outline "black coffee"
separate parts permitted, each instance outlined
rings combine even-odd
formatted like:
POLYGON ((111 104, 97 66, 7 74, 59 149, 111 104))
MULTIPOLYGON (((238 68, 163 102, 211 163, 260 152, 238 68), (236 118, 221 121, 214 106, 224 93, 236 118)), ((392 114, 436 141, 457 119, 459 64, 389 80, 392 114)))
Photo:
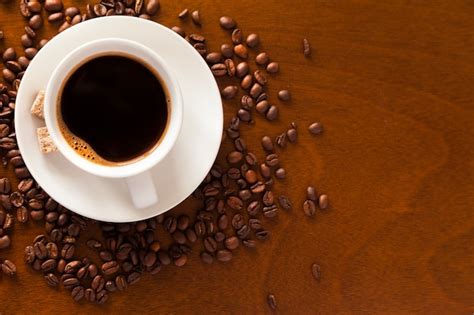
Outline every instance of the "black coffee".
POLYGON ((144 154, 157 145, 166 128, 169 114, 169 102, 165 88, 156 74, 143 64, 133 59, 118 55, 108 55, 94 58, 86 62, 76 69, 65 82, 60 99, 60 109, 62 120, 66 128, 62 128, 63 134, 73 148, 85 157, 98 163, 109 162, 121 163, 134 159, 144 154))

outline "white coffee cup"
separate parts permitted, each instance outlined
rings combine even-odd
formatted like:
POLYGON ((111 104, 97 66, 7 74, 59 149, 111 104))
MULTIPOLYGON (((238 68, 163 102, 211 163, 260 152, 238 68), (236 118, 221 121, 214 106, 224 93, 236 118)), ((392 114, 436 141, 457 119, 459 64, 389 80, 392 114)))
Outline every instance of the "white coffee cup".
POLYGON ((133 41, 115 38, 108 38, 89 42, 78 47, 61 60, 51 76, 46 88, 44 108, 44 115, 47 128, 53 141, 62 155, 72 163, 83 170, 97 176, 112 178, 124 178, 129 190, 132 201, 136 208, 144 208, 157 203, 159 199, 149 170, 163 160, 173 147, 181 129, 183 114, 183 105, 182 96, 179 85, 172 72, 161 57, 148 47, 133 41), (118 54, 137 59, 157 72, 169 93, 170 103, 169 120, 165 133, 161 136, 159 145, 140 158, 134 160, 129 163, 105 165, 92 162, 76 152, 67 142, 60 129, 59 112, 59 95, 69 75, 83 63, 95 56, 109 55, 118 54))

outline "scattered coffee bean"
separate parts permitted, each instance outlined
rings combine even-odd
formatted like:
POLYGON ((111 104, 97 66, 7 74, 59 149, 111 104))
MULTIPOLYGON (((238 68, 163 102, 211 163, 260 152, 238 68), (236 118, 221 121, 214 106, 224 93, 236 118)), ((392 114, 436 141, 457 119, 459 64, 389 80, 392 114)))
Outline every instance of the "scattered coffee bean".
POLYGON ((258 35, 254 33, 248 35, 246 40, 247 46, 252 47, 250 48, 254 48, 259 45, 260 40, 258 35))
POLYGON ((294 128, 292 128, 288 130, 286 134, 289 141, 293 143, 296 142, 297 138, 297 130, 294 128))
POLYGON ((14 49, 15 48, 9 47, 4 52, 2 56, 2 58, 4 62, 11 61, 15 59, 16 59, 16 53, 14 49))
POLYGON ((222 60, 222 54, 218 52, 211 52, 206 55, 206 61, 211 64, 215 64, 221 62, 222 60))
POLYGON ((185 33, 183 29, 181 27, 177 26, 173 26, 171 29, 182 37, 185 37, 185 33))
POLYGON ((62 10, 63 6, 63 4, 61 0, 46 0, 44 3, 44 7, 46 11, 51 12, 56 12, 62 10))
POLYGON ((269 306, 272 310, 276 310, 277 306, 277 304, 275 296, 276 295, 270 294, 267 297, 267 302, 269 306))
POLYGON ((321 275, 321 270, 319 265, 315 263, 313 265, 312 263, 311 270, 312 274, 315 280, 320 281, 321 275))
POLYGON ((40 15, 36 14, 38 15, 34 15, 30 18, 28 26, 29 25, 33 30, 37 30, 43 25, 43 21, 40 15))
POLYGON ((220 48, 220 50, 222 54, 225 58, 231 58, 233 55, 233 49, 232 45, 228 44, 222 44, 220 48))
POLYGON ((287 196, 283 195, 280 195, 278 199, 280 205, 283 209, 287 210, 291 210, 292 208, 292 204, 290 200, 287 196))
POLYGON ((275 177, 279 179, 283 179, 286 178, 286 172, 284 168, 278 168, 275 172, 275 177))
POLYGON ((319 122, 313 122, 308 128, 309 132, 314 135, 320 134, 323 130, 323 127, 321 123, 319 122))
POLYGON ((322 194, 319 196, 318 203, 319 207, 321 210, 325 210, 328 206, 329 205, 328 196, 326 194, 322 194))
POLYGON ((214 259, 213 256, 206 252, 202 252, 200 255, 202 261, 207 264, 212 264, 214 259))
POLYGON ((40 13, 42 8, 41 5, 42 4, 38 1, 31 1, 26 4, 27 9, 32 13, 40 13))
POLYGON ((316 206, 314 202, 314 201, 308 199, 308 200, 305 201, 303 205, 303 210, 305 214, 305 215, 310 217, 314 215, 316 210, 316 206))
POLYGON ((221 63, 217 63, 217 64, 212 65, 211 70, 214 76, 218 77, 225 76, 227 73, 227 68, 225 64, 221 63))
POLYGON ((0 249, 4 249, 9 247, 11 243, 10 237, 7 235, 2 235, 4 236, 0 236, 0 249))
POLYGON ((146 3, 145 11, 147 15, 153 16, 158 12, 160 8, 160 4, 159 0, 149 0, 147 4, 146 3))
POLYGON ((253 79, 251 75, 249 74, 247 74, 241 81, 241 88, 245 90, 247 90, 251 87, 253 83, 253 79))
POLYGON ((224 62, 224 63, 226 66, 227 70, 227 74, 229 77, 233 77, 235 75, 236 71, 235 63, 234 63, 232 59, 226 59, 224 62))
POLYGON ((194 24, 198 26, 201 26, 201 22, 200 15, 198 10, 196 10, 191 13, 191 17, 194 24))
POLYGON ((271 105, 266 114, 266 116, 267 120, 272 121, 276 120, 278 117, 278 107, 275 106, 275 105, 271 105))
POLYGON ((64 19, 64 14, 61 12, 56 12, 58 13, 54 13, 48 16, 48 22, 53 23, 62 22, 64 19))
MULTIPOLYGON (((0 178, 0 193, 5 194, 6 194, 10 193, 11 187, 9 179, 4 177, 5 178, 0 178)), ((9 129, 8 125, 7 128, 9 129)))
POLYGON ((272 139, 268 136, 264 136, 261 141, 262 147, 267 151, 273 151, 274 148, 272 139))
POLYGON ((280 90, 278 93, 278 98, 282 101, 289 101, 291 98, 291 94, 289 90, 280 90))
POLYGON ((317 201, 318 198, 317 195, 315 188, 312 186, 308 186, 306 190, 307 195, 307 199, 314 201, 317 201))
POLYGON ((9 276, 14 276, 16 273, 17 269, 14 263, 9 260, 4 260, 2 264, 1 265, 1 271, 5 274, 9 276))
POLYGON ((266 68, 267 72, 273 74, 278 72, 279 70, 279 64, 276 62, 272 62, 268 64, 266 68))
POLYGON ((236 69, 236 76, 241 79, 247 75, 249 71, 249 66, 247 62, 241 62, 237 64, 236 69))
POLYGON ((240 44, 239 44, 234 47, 234 52, 239 58, 243 59, 247 59, 248 57, 248 53, 247 49, 244 45, 240 44))
POLYGON ((305 57, 310 57, 311 53, 311 47, 309 42, 308 39, 304 38, 303 41, 303 53, 305 57))
POLYGON ((241 30, 237 28, 235 29, 234 29, 231 35, 231 38, 234 45, 237 45, 242 43, 243 36, 241 30))
POLYGON ((256 56, 255 60, 258 65, 266 65, 269 61, 269 57, 267 53, 265 52, 261 52, 256 56))
POLYGON ((221 94, 222 98, 227 100, 230 99, 234 98, 238 91, 238 87, 234 85, 229 85, 231 86, 226 86, 225 88, 221 90, 221 94))
POLYGON ((226 16, 222 16, 219 20, 220 26, 225 29, 227 30, 231 30, 235 28, 236 24, 234 20, 230 17, 226 16))
POLYGON ((263 87, 258 83, 254 83, 251 88, 249 92, 250 96, 255 99, 263 92, 263 87))
POLYGON ((233 256, 231 251, 223 249, 224 250, 221 250, 217 251, 216 257, 218 261, 223 262, 227 262, 231 260, 233 256))

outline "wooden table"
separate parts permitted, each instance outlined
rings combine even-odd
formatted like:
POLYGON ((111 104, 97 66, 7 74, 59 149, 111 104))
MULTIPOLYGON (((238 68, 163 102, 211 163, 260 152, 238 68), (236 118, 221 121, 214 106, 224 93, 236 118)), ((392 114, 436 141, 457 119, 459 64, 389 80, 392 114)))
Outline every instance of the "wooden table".
MULTIPOLYGON (((273 236, 255 250, 239 249, 230 263, 207 266, 194 253, 184 268, 168 267, 154 277, 148 275, 126 292, 113 294, 106 306, 74 303, 65 290, 49 289, 39 273, 33 271, 22 262, 23 250, 43 228, 40 224, 15 225, 12 248, 0 252, 0 258, 9 258, 19 266, 16 278, 0 277, 0 310, 2 314, 52 312, 90 313, 103 311, 128 314, 157 313, 269 313, 266 294, 275 293, 279 312, 307 314, 358 313, 381 313, 469 314, 474 312, 474 129, 472 125, 474 121, 474 7, 471 1, 289 1, 201 1, 163 1, 157 20, 168 26, 181 25, 188 31, 194 30, 191 21, 181 22, 176 17, 183 8, 200 9, 203 25, 201 33, 207 37, 210 49, 216 49, 228 36, 218 25, 218 18, 223 14, 234 16, 245 34, 258 31, 262 40, 262 49, 281 65, 281 72, 270 81, 270 100, 279 106, 281 115, 278 122, 270 123, 258 118, 255 127, 243 127, 243 135, 252 149, 260 150, 259 138, 265 134, 275 136, 287 128, 292 120, 297 122, 300 131, 297 145, 291 145, 280 155, 289 175, 284 182, 277 185, 276 192, 285 191, 293 200, 296 209, 288 213, 280 212, 278 220, 266 223, 273 236), (331 207, 325 213, 319 211, 313 219, 305 217, 301 208, 307 185, 315 185, 319 191, 329 193, 331 207), (326 129, 322 136, 311 137, 305 129, 313 121, 322 121, 326 129), (290 88, 294 100, 289 104, 279 104, 275 96, 277 89, 290 88), (301 50, 302 37, 308 37, 313 47, 312 59, 304 59, 301 50), (319 283, 310 275, 313 261, 321 265, 322 275, 319 283)), ((23 32, 24 22, 17 10, 17 0, 0 3, 0 28, 6 32, 5 44, 19 48, 19 37, 23 32)), ((225 108, 227 122, 235 111, 236 105, 226 101, 225 108)), ((187 203, 175 212, 190 212, 187 203)), ((51 36, 54 30, 49 26, 42 36, 51 36)), ((75 5, 84 7, 85 1, 76 1, 75 5)), ((6 174, 14 180, 11 171, 6 174)))

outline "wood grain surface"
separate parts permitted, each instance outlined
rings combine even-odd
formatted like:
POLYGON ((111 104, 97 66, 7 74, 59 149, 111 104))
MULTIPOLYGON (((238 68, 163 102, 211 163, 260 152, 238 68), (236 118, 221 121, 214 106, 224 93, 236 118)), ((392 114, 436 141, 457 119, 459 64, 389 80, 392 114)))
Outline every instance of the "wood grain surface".
MULTIPOLYGON (((290 0, 260 1, 164 1, 156 20, 168 26, 182 25, 186 31, 196 31, 190 20, 180 22, 176 16, 183 8, 200 9, 203 25, 200 31, 208 40, 211 51, 230 38, 218 25, 220 15, 233 15, 244 33, 257 32, 261 37, 260 51, 267 51, 282 69, 269 83, 270 101, 279 106, 281 115, 277 122, 269 123, 258 117, 255 125, 241 128, 249 147, 262 154, 259 141, 264 134, 274 136, 287 129, 291 121, 297 122, 299 129, 298 143, 287 147, 281 154, 282 163, 289 173, 287 179, 276 186, 276 193, 285 191, 296 207, 291 213, 281 211, 279 217, 266 225, 273 235, 254 250, 240 248, 230 263, 201 264, 196 248, 185 268, 166 267, 156 276, 146 275, 126 292, 112 294, 107 304, 102 306, 73 302, 67 291, 48 287, 41 274, 23 264, 23 250, 43 228, 40 223, 16 224, 12 234, 13 246, 0 252, 0 258, 13 260, 19 268, 16 278, 0 276, 0 314, 66 313, 92 313, 107 312, 120 314, 169 313, 179 314, 270 313, 265 297, 270 293, 276 295, 279 313, 309 314, 360 313, 387 314, 472 314, 474 310, 474 35, 474 3, 470 1, 373 1, 365 0, 343 1, 290 0), (308 184, 329 195, 331 208, 308 219, 301 210, 308 184), (321 121, 325 127, 324 135, 313 137, 305 130, 312 121, 321 121), (276 91, 289 87, 294 99, 288 104, 278 103, 276 91), (301 43, 304 36, 310 40, 314 51, 311 60, 303 57, 301 43), (321 266, 322 279, 318 282, 311 277, 311 266, 315 261, 321 266)), ((0 28, 6 36, 2 49, 12 45, 20 51, 19 39, 25 24, 18 11, 18 1, 4 0, 0 4, 0 28)), ((226 122, 236 112, 236 101, 225 103, 226 122)), ((174 213, 192 213, 192 202, 184 202, 174 213)), ((48 25, 40 37, 51 37, 56 29, 48 25)), ((11 171, 0 170, 1 176, 7 175, 16 183, 11 171)), ((85 8, 85 1, 65 2, 85 8)), ((231 147, 225 143, 222 153, 231 147)), ((94 226, 88 233, 97 233, 94 226)))

